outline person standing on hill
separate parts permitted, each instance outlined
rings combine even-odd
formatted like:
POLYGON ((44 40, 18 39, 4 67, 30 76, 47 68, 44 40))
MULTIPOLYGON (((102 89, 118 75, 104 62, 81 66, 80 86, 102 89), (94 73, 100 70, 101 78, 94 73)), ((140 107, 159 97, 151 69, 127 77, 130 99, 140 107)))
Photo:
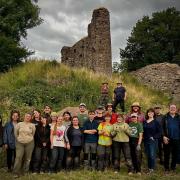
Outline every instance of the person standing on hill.
POLYGON ((117 105, 120 104, 120 109, 121 107, 122 112, 125 112, 125 102, 127 95, 125 87, 123 87, 121 82, 119 82, 118 81, 117 86, 114 90, 114 94, 113 101, 114 101, 113 106, 113 112, 117 111, 116 110, 117 105))
POLYGON ((164 167, 166 172, 169 172, 169 170, 175 171, 176 167, 177 160, 179 152, 180 136, 180 115, 178 115, 176 105, 172 104, 169 108, 169 112, 164 116, 162 122, 163 134, 164 152, 164 167), (172 156, 171 163, 171 167, 169 167, 170 155, 172 156))
POLYGON ((109 100, 109 89, 108 84, 109 83, 106 82, 102 83, 101 90, 100 105, 104 106, 105 108, 109 100))
POLYGON ((7 152, 7 161, 8 171, 11 171, 13 167, 15 159, 16 153, 16 143, 14 131, 16 125, 20 119, 20 115, 19 111, 15 110, 12 110, 10 116, 10 121, 6 123, 4 129, 3 138, 4 146, 7 152))
MULTIPOLYGON (((162 127, 162 121, 164 116, 163 115, 162 113, 161 115, 161 106, 159 105, 155 105, 154 108, 155 114, 155 118, 160 124, 162 127)), ((163 166, 163 137, 161 136, 158 140, 158 154, 161 166, 162 164, 163 166)))
POLYGON ((79 106, 79 109, 80 111, 77 116, 78 116, 79 124, 80 127, 83 127, 84 122, 88 120, 88 115, 86 111, 87 109, 86 108, 86 104, 85 103, 81 103, 79 106))
POLYGON ((125 120, 127 124, 128 122, 128 125, 131 121, 131 114, 135 114, 133 113, 137 114, 138 118, 138 122, 139 122, 143 123, 145 120, 145 116, 143 112, 141 111, 141 107, 139 102, 135 102, 131 105, 131 109, 129 113, 127 114, 125 120))

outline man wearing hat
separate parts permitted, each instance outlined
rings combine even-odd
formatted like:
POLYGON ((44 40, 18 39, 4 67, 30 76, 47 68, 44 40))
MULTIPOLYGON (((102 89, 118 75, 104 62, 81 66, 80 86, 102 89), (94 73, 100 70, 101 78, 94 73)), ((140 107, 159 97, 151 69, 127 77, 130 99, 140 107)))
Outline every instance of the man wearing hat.
POLYGON ((131 121, 131 114, 136 113, 138 116, 138 122, 142 122, 140 123, 144 122, 145 118, 144 114, 145 113, 141 112, 141 107, 139 102, 134 102, 131 106, 131 110, 127 115, 125 119, 126 123, 128 123, 128 125, 131 121))
POLYGON ((125 112, 125 107, 124 102, 126 99, 126 89, 123 87, 121 82, 119 82, 118 81, 117 86, 114 90, 114 96, 113 101, 114 99, 113 108, 113 112, 117 111, 116 110, 117 105, 120 104, 120 109, 121 107, 122 112, 125 112))
MULTIPOLYGON (((162 124, 163 114, 161 114, 161 105, 157 104, 154 106, 155 115, 155 119, 160 123, 161 126, 162 124)), ((163 164, 163 141, 161 136, 158 140, 158 154, 160 162, 160 164, 164 165, 163 164)))
POLYGON ((78 116, 79 122, 80 127, 83 127, 84 122, 88 120, 88 115, 86 111, 86 104, 84 103, 80 103, 79 107, 79 111, 80 111, 77 116, 78 116))
POLYGON ((101 90, 100 105, 101 105, 105 107, 107 105, 109 98, 109 90, 108 83, 107 82, 103 82, 101 86, 101 90))

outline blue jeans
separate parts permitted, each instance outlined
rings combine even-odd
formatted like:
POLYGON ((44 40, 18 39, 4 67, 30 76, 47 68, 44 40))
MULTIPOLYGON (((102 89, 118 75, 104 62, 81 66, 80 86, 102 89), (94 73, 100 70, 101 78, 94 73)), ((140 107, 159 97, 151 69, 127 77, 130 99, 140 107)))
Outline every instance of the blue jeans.
POLYGON ((62 163, 64 155, 64 147, 55 147, 55 145, 51 151, 51 156, 50 163, 49 167, 50 165, 50 171, 53 172, 59 172, 62 168, 62 163))
POLYGON ((144 141, 146 156, 147 154, 148 164, 148 168, 151 169, 155 169, 156 154, 157 150, 157 146, 158 142, 157 139, 151 140, 153 139, 145 139, 144 141))

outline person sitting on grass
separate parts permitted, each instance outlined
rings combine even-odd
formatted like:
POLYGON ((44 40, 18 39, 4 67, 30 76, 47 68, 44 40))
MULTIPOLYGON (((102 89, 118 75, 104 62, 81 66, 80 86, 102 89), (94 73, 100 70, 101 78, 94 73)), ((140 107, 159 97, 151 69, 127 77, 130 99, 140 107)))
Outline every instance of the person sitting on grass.
POLYGON ((89 119, 85 122, 83 127, 84 135, 84 143, 85 141, 84 148, 84 164, 85 168, 90 169, 91 167, 94 171, 96 167, 96 153, 97 149, 98 135, 97 131, 98 125, 97 121, 94 120, 95 114, 95 112, 93 111, 88 111, 89 119))
POLYGON ((106 112, 105 118, 105 122, 100 123, 98 127, 98 132, 99 136, 97 152, 98 158, 98 170, 103 171, 104 169, 109 167, 110 163, 111 148, 112 142, 111 132, 112 130, 112 126, 110 122, 111 118, 111 114, 107 113, 106 112))
POLYGON ((134 114, 131 114, 131 122, 129 123, 129 127, 131 128, 130 145, 130 149, 132 161, 134 169, 134 172, 138 174, 139 175, 141 175, 141 167, 142 155, 141 146, 143 134, 143 127, 142 123, 138 122, 138 117, 136 113, 132 113, 134 114))
POLYGON ((120 162, 121 152, 123 152, 126 163, 126 165, 128 169, 128 174, 131 175, 132 173, 132 164, 130 152, 129 143, 129 137, 131 133, 130 128, 128 124, 124 122, 124 118, 123 115, 118 114, 117 121, 113 126, 112 129, 111 134, 113 138, 112 144, 113 148, 114 155, 114 167, 115 173, 119 173, 118 172, 120 169, 120 162))

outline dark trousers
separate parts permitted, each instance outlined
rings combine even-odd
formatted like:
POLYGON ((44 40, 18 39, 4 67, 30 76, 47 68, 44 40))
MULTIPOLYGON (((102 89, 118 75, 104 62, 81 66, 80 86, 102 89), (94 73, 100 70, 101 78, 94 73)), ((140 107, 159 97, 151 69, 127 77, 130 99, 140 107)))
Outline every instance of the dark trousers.
POLYGON ((106 168, 110 166, 110 160, 111 150, 111 146, 108 146, 98 145, 97 149, 98 159, 98 170, 99 170, 103 171, 105 167, 106 168))
POLYGON ((113 112, 117 111, 116 110, 117 105, 120 104, 120 109, 121 107, 122 112, 126 112, 125 111, 124 99, 120 100, 115 99, 113 103, 113 112))
POLYGON ((74 169, 79 168, 80 164, 80 155, 82 148, 81 146, 71 146, 71 148, 72 149, 68 150, 67 155, 66 165, 67 169, 74 169))
POLYGON ((132 162, 134 169, 135 172, 141 172, 141 168, 142 156, 142 152, 141 150, 137 151, 137 148, 136 150, 138 143, 138 138, 130 138, 130 150, 131 154, 132 162))
POLYGON ((113 145, 114 157, 114 169, 116 170, 120 170, 120 162, 121 152, 122 150, 126 163, 127 168, 128 166, 128 172, 131 172, 132 170, 132 164, 130 152, 129 142, 119 142, 113 141, 113 145))
POLYGON ((7 162, 8 170, 12 170, 13 166, 15 161, 16 153, 15 149, 12 149, 8 147, 7 152, 7 162))
POLYGON ((152 140, 153 139, 145 139, 144 142, 146 155, 147 155, 148 164, 148 168, 151 169, 155 169, 156 154, 157 150, 157 143, 158 143, 156 139, 152 140))
POLYGON ((171 165, 171 169, 174 170, 175 170, 176 166, 177 158, 178 158, 179 144, 179 140, 174 140, 170 139, 168 144, 164 144, 164 166, 165 170, 169 170, 170 156, 170 155, 172 156, 171 165))
POLYGON ((64 153, 64 147, 55 147, 55 145, 51 151, 51 156, 49 168, 51 172, 57 172, 61 170, 62 168, 62 164, 64 153))
POLYGON ((48 160, 48 148, 44 147, 45 148, 35 147, 34 152, 34 161, 32 165, 33 169, 33 172, 38 172, 40 171, 45 172, 47 170, 48 160))
POLYGON ((163 162, 163 142, 161 137, 159 140, 158 138, 158 155, 160 162, 161 165, 163 162))

